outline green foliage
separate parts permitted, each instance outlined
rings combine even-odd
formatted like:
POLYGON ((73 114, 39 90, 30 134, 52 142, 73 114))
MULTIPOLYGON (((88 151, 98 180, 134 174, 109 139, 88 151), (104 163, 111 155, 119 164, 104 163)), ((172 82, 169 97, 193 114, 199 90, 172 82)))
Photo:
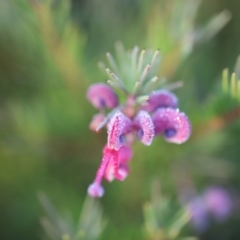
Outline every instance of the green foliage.
POLYGON ((47 215, 46 217, 42 217, 40 221, 48 239, 51 240, 94 240, 98 238, 104 228, 106 222, 102 218, 102 211, 99 206, 99 203, 95 200, 88 197, 85 200, 82 211, 80 215, 78 223, 75 229, 73 229, 73 223, 67 219, 63 218, 56 210, 52 204, 44 193, 39 193, 38 197, 47 215))
POLYGON ((152 185, 152 201, 144 204, 143 211, 144 209, 145 229, 147 234, 151 240, 176 240, 178 239, 185 240, 189 239, 194 240, 198 239, 194 237, 180 237, 180 233, 182 229, 190 220, 191 214, 186 208, 182 207, 177 207, 170 199, 166 197, 161 195, 159 191, 159 182, 155 180, 152 185))
MULTIPOLYGON (((174 198, 179 190, 178 183, 183 185, 188 178, 196 191, 212 184, 223 184, 232 189, 238 189, 240 185, 239 171, 239 136, 240 126, 239 117, 240 69, 239 58, 231 76, 231 70, 224 70, 222 80, 222 89, 219 79, 220 73, 225 65, 231 69, 236 57, 233 53, 239 54, 240 49, 238 32, 239 16, 235 14, 230 22, 231 14, 225 8, 237 11, 240 3, 236 0, 230 0, 225 3, 216 0, 200 2, 196 0, 162 1, 151 0, 127 1, 110 0, 104 1, 36 0, 2 0, 0 4, 0 72, 0 185, 1 197, 0 202, 1 228, 0 239, 8 240, 21 239, 27 240, 38 239, 42 229, 39 223, 40 205, 35 196, 41 189, 52 199, 53 205, 44 194, 38 195, 47 215, 40 220, 45 232, 43 239, 63 240, 89 239, 190 239, 182 236, 194 235, 202 239, 239 239, 238 221, 233 218, 231 224, 224 223, 220 226, 209 226, 207 233, 189 232, 187 227, 189 219, 189 213, 175 202, 174 198), (107 52, 113 50, 114 42, 122 41, 127 50, 138 44, 141 49, 155 48, 160 50, 161 65, 157 67, 159 81, 157 87, 167 86, 179 96, 181 109, 185 111, 191 120, 193 133, 191 139, 182 146, 171 145, 158 138, 149 149, 139 144, 134 145, 134 156, 131 165, 131 175, 121 184, 114 182, 106 187, 108 193, 101 201, 106 216, 109 220, 107 226, 98 202, 85 198, 87 187, 91 180, 99 163, 106 136, 104 131, 96 136, 87 129, 93 110, 85 98, 86 87, 93 82, 104 81, 106 77, 96 70, 96 63, 103 58, 106 51, 108 64, 112 71, 117 72, 115 64, 120 63, 124 81, 134 81, 138 76, 134 76, 130 66, 133 54, 126 52, 127 61, 116 60, 107 52), (149 186, 153 176, 160 176, 163 192, 171 197, 159 196, 154 187, 152 201, 144 205, 144 216, 140 215, 142 205, 149 197, 149 186), (71 211, 73 221, 58 212, 71 211), (78 215, 79 207, 83 205, 80 218, 78 215), (144 222, 145 232, 141 230, 144 222)), ((140 102, 146 99, 145 95, 138 98, 140 102)), ((144 66, 151 60, 150 55, 144 66)))
POLYGON ((147 43, 149 46, 159 48, 161 53, 163 54, 165 58, 160 73, 170 77, 175 73, 176 69, 180 64, 184 60, 191 54, 196 45, 210 40, 228 23, 231 18, 231 13, 225 10, 211 18, 208 23, 203 26, 196 28, 196 19, 200 2, 199 0, 194 0, 168 1, 164 0, 162 1, 155 1, 151 9, 150 17, 147 22, 147 27, 148 31, 147 34, 148 38, 147 43))
POLYGON ((238 102, 240 101, 240 57, 238 57, 235 68, 235 72, 232 73, 230 79, 229 78, 229 73, 228 69, 224 69, 222 75, 222 89, 224 94, 229 95, 238 102))

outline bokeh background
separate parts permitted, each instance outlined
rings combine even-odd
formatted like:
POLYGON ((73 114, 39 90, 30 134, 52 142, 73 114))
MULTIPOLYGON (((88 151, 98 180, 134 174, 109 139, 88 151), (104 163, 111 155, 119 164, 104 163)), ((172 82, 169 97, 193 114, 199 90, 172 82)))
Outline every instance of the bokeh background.
POLYGON ((92 182, 96 170, 100 162, 102 149, 106 141, 106 131, 96 134, 90 131, 88 127, 95 110, 86 100, 85 93, 89 84, 107 79, 96 66, 99 60, 106 60, 105 54, 108 50, 114 54, 114 43, 120 39, 127 49, 135 47, 159 49, 163 56, 163 64, 158 73, 170 82, 182 80, 185 86, 174 91, 179 98, 180 107, 189 117, 193 126, 193 133, 188 142, 180 146, 167 143, 161 138, 155 140, 151 147, 146 147, 138 143, 134 144, 134 157, 131 163, 131 173, 125 181, 105 184, 106 194, 100 201, 107 224, 98 239, 150 239, 144 230, 143 204, 151 199, 151 187, 153 179, 159 179, 162 193, 170 198, 176 204, 182 205, 180 200, 190 194, 186 192, 190 187, 198 195, 210 186, 219 186, 230 193, 234 210, 226 220, 220 222, 212 220, 204 231, 200 231, 189 224, 182 231, 188 235, 196 236, 200 239, 240 239, 240 207, 239 203, 240 185, 240 124, 237 100, 224 97, 221 88, 221 75, 224 68, 228 67, 230 72, 234 71, 235 63, 240 52, 240 2, 236 0, 204 0, 200 1, 174 0, 169 1, 159 0, 120 0, 68 0, 0 0, 0 7, 0 195, 0 240, 20 240, 47 239, 39 220, 45 213, 37 196, 40 191, 45 193, 59 212, 71 220, 74 227, 83 206, 88 185, 92 182), (213 27, 201 32, 213 17, 222 12, 222 14, 213 27), (186 5, 188 10, 181 8, 186 5), (219 29, 215 32, 219 22, 219 29))

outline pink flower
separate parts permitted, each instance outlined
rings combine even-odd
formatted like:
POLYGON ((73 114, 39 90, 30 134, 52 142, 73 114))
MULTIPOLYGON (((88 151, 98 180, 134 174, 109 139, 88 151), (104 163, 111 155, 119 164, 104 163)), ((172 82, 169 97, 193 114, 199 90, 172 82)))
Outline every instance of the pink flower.
POLYGON ((225 189, 218 187, 209 187, 204 193, 203 198, 205 202, 206 206, 208 210, 213 216, 216 220, 222 221, 228 218, 230 215, 232 211, 232 201, 229 194, 225 189))
POLYGON ((90 124, 90 129, 94 131, 98 131, 103 127, 107 127, 107 143, 103 150, 103 157, 93 182, 88 189, 88 194, 93 197, 100 197, 104 194, 104 190, 102 186, 102 179, 109 181, 117 180, 122 181, 128 176, 129 172, 128 163, 132 157, 132 152, 131 147, 135 135, 145 145, 149 146, 155 137, 163 133, 167 141, 180 144, 184 142, 189 138, 191 131, 191 127, 188 119, 185 114, 178 111, 178 99, 174 94, 166 90, 158 90, 146 95, 147 91, 158 78, 157 76, 151 76, 153 72, 150 70, 155 63, 159 61, 159 50, 152 54, 150 64, 144 65, 144 63, 148 61, 151 51, 145 54, 145 49, 140 53, 138 59, 138 48, 134 48, 131 54, 126 54, 126 56, 131 56, 129 64, 123 64, 128 68, 129 72, 122 68, 117 66, 115 61, 111 55, 107 54, 108 61, 112 69, 121 75, 118 75, 108 68, 105 69, 108 76, 107 82, 111 87, 102 83, 91 84, 87 92, 87 98, 95 108, 99 109, 99 113, 94 116, 90 124), (121 106, 118 100, 118 96, 113 89, 118 89, 121 93, 121 106), (113 110, 108 112, 108 108, 113 110), (127 79, 131 80, 126 83, 127 79))
POLYGON ((87 99, 91 102, 94 107, 98 109, 109 108, 113 108, 117 106, 118 104, 118 98, 116 94, 108 85, 101 83, 95 83, 97 84, 93 84, 88 88, 87 93, 87 99))
POLYGON ((161 108, 154 112, 154 113, 152 117, 155 128, 155 134, 158 135, 163 133, 165 136, 166 141, 175 143, 179 144, 183 143, 189 139, 191 132, 191 126, 189 121, 186 115, 178 110, 179 109, 165 108, 161 108))

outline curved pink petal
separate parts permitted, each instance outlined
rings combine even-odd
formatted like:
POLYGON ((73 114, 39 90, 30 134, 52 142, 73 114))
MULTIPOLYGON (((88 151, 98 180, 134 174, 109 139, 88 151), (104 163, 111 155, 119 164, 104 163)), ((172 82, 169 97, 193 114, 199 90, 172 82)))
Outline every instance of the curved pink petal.
POLYGON ((137 129, 137 136, 140 141, 144 144, 146 145, 150 145, 151 144, 155 134, 154 129, 154 124, 153 124, 151 116, 145 111, 140 111, 137 115, 134 120, 134 125, 137 129))
POLYGON ((154 112, 154 113, 152 117, 155 128, 155 134, 158 135, 164 133, 165 137, 165 139, 169 142, 180 144, 186 141, 187 141, 190 136, 191 132, 191 126, 189 121, 186 115, 178 110, 179 109, 165 108, 161 108, 154 112))
POLYGON ((108 140, 107 144, 109 149, 119 150, 123 145, 124 143, 124 134, 128 133, 131 129, 131 120, 122 113, 123 112, 117 111, 112 117, 109 122, 107 126, 108 132, 108 140))

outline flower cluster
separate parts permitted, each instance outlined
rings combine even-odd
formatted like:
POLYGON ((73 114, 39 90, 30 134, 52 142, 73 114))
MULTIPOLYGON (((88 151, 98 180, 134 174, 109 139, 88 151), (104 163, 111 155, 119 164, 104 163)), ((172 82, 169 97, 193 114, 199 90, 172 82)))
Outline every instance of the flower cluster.
POLYGON ((233 210, 233 202, 230 193, 225 189, 221 187, 217 186, 211 186, 204 191, 202 195, 196 196, 187 204, 187 208, 188 208, 191 214, 191 222, 194 228, 199 232, 203 232, 207 229, 210 224, 210 220, 211 218, 217 222, 223 222, 229 218, 233 210))
MULTIPOLYGON (((103 178, 109 181, 115 180, 123 181, 127 176, 129 172, 128 162, 132 159, 132 151, 131 146, 135 137, 145 145, 149 146, 152 142, 154 137, 162 135, 165 137, 166 141, 178 144, 185 142, 189 138, 191 131, 191 127, 188 119, 186 115, 178 109, 178 99, 173 93, 166 89, 163 89, 147 92, 158 80, 157 76, 151 76, 151 72, 159 62, 159 52, 152 53, 144 50, 139 54, 136 46, 132 51, 126 54, 126 59, 130 59, 130 63, 122 64, 119 68, 111 54, 107 52, 107 58, 111 67, 117 73, 113 73, 108 67, 106 71, 111 80, 107 80, 108 85, 104 83, 96 83, 91 85, 88 89, 87 94, 87 98, 91 103, 99 112, 93 118, 90 124, 90 129, 97 132, 106 125, 108 136, 107 143, 103 150, 103 154, 102 161, 98 170, 94 182, 88 187, 88 194, 93 197, 100 197, 105 193, 101 183, 103 178), (124 100, 120 103, 121 92, 124 100)), ((118 44, 117 47, 118 55, 122 57, 124 53, 122 45, 118 44)), ((104 66, 101 62, 99 65, 104 66)))

